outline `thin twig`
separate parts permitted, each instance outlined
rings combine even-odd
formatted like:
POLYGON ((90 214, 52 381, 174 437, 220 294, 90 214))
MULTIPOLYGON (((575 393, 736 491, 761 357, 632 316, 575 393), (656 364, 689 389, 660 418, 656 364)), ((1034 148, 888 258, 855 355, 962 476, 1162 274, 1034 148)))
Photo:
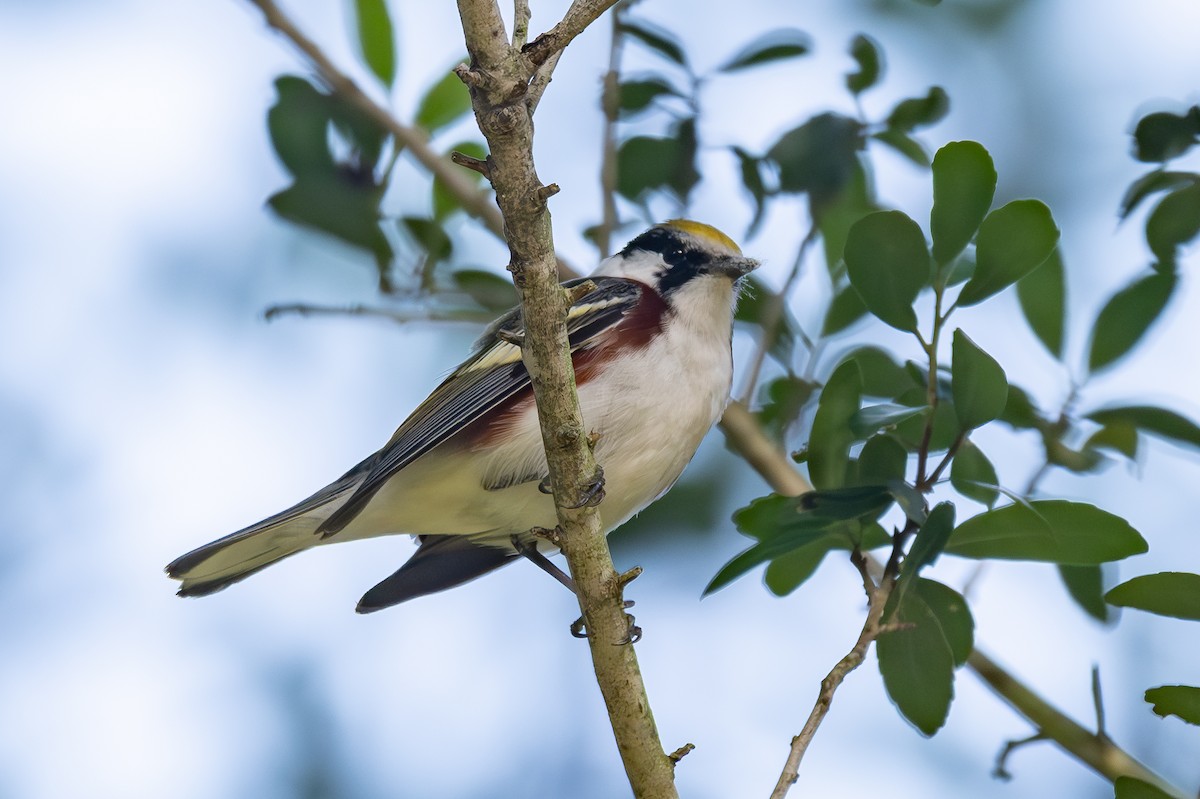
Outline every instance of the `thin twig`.
POLYGON ((883 582, 876 586, 870 574, 865 557, 855 550, 851 558, 860 573, 869 604, 867 616, 858 638, 852 649, 839 661, 822 681, 817 700, 801 732, 792 739, 790 751, 783 770, 771 795, 771 799, 783 799, 798 778, 798 771, 801 760, 831 706, 835 693, 848 674, 861 665, 871 644, 881 632, 881 621, 884 609, 895 581, 885 575, 883 582))
POLYGON ((514 23, 512 41, 513 48, 519 50, 525 46, 528 40, 529 23, 531 18, 531 13, 528 0, 514 0, 514 23))
MULTIPOLYGON (((764 309, 760 321, 762 332, 759 344, 750 363, 741 394, 741 401, 745 404, 750 405, 768 351, 772 345, 785 316, 787 308, 787 299, 801 272, 806 252, 819 233, 817 226, 813 224, 800 244, 791 270, 781 290, 773 296, 764 309)), ((812 342, 805 335, 801 339, 811 354, 814 347, 812 342)))
POLYGON ((538 68, 530 82, 526 97, 526 103, 531 115, 535 112, 546 89, 552 81, 553 73, 562 55, 562 50, 553 55, 538 68))
POLYGON ((544 63, 554 54, 561 51, 576 37, 613 5, 618 0, 574 0, 561 21, 522 49, 524 53, 535 68, 544 63))
POLYGON ((263 311, 265 321, 272 321, 281 316, 292 315, 303 317, 322 316, 354 316, 383 318, 400 324, 423 321, 478 323, 486 323, 494 318, 494 312, 481 309, 459 308, 440 308, 423 303, 416 307, 405 309, 397 309, 377 307, 356 304, 348 306, 327 306, 302 303, 284 303, 270 306, 263 311))
POLYGON ((622 10, 628 6, 619 2, 613 9, 608 70, 604 77, 601 104, 604 119, 600 176, 600 183, 602 199, 602 219, 595 237, 595 242, 602 258, 607 258, 612 252, 612 236, 618 224, 616 193, 618 173, 618 153, 616 141, 616 131, 620 105, 620 91, 619 80, 623 38, 621 23, 622 10))

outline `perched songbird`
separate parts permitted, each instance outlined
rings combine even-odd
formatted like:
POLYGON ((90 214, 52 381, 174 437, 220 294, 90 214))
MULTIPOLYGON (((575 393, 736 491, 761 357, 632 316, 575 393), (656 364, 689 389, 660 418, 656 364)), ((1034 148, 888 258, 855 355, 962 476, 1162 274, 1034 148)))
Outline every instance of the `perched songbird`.
MULTIPOLYGON (((517 309, 493 323, 470 356, 410 415, 387 444, 330 485, 291 508, 180 557, 165 568, 169 576, 181 582, 180 597, 211 594, 290 555, 317 545, 391 534, 414 534, 421 543, 402 568, 365 593, 357 611, 369 612, 464 583, 524 555, 546 567, 537 549, 550 546, 529 531, 557 524, 553 500, 545 488, 548 474, 530 381, 518 347, 523 326, 517 309)), ((583 419, 595 442, 594 455, 604 474, 604 498, 598 507, 605 531, 611 531, 669 490, 727 404, 732 376, 731 336, 733 311, 742 277, 756 267, 727 236, 705 224, 677 219, 647 230, 602 264, 591 280, 595 287, 572 304, 567 323, 583 419)))

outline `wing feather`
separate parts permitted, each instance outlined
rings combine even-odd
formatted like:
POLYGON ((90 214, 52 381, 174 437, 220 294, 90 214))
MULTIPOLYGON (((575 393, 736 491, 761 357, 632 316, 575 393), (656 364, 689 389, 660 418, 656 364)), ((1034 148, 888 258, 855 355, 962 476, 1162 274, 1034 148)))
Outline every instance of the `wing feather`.
MULTIPOLYGON (((345 528, 362 510, 378 490, 399 471, 527 388, 530 380, 518 347, 498 337, 500 331, 519 337, 524 332, 518 309, 514 309, 491 326, 478 343, 471 357, 442 382, 398 429, 390 441, 370 461, 366 476, 347 501, 322 524, 318 531, 327 538, 345 528)), ((569 311, 567 325, 572 354, 587 350, 604 333, 620 323, 637 305, 644 291, 653 291, 637 281, 612 277, 591 278, 597 287, 576 302, 569 311)), ((572 281, 564 285, 570 286, 583 281, 572 281)))

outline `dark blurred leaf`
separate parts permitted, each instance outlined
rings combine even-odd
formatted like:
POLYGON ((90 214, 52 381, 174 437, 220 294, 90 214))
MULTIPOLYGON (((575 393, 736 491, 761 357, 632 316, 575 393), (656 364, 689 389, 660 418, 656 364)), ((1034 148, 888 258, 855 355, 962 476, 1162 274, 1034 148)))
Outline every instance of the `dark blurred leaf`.
POLYGON ((1200 575, 1182 572, 1163 572, 1155 574, 1144 575, 1133 578, 1111 589, 1105 596, 1106 602, 1121 607, 1131 607, 1159 615, 1200 621, 1200 575))
POLYGON ((1186 722, 1195 725, 1200 725, 1200 688, 1191 686, 1177 685, 1149 688, 1145 693, 1145 701, 1153 705, 1153 712, 1162 717, 1174 715, 1186 722))
POLYGON ((1115 799, 1176 799, 1172 795, 1151 784, 1133 777, 1121 776, 1114 781, 1115 799))
POLYGON ((1132 183, 1121 200, 1120 215, 1122 219, 1126 218, 1145 198, 1155 193, 1193 185, 1200 183, 1200 175, 1195 173, 1166 171, 1159 169, 1146 174, 1132 183))
POLYGON ((923 415, 928 412, 928 407, 913 407, 894 404, 882 404, 863 407, 852 416, 849 423, 851 430, 858 439, 865 439, 883 428, 892 427, 914 416, 923 415))
POLYGON ((456 121, 471 110, 471 101, 468 89, 453 71, 447 73, 429 89, 419 103, 415 120, 417 125, 432 134, 456 121))
POLYGON ((784 596, 791 593, 811 577, 828 552, 836 548, 835 543, 845 543, 845 539, 837 536, 828 535, 778 557, 771 561, 765 570, 764 581, 769 590, 777 596, 784 596))
POLYGON ((452 242, 442 227, 434 220, 411 216, 401 217, 401 223, 410 238, 425 251, 427 258, 427 264, 431 266, 448 258, 452 254, 453 248, 452 242))
POLYGON ((393 27, 385 0, 355 0, 358 40, 365 63, 384 85, 390 88, 394 83, 396 72, 396 62, 393 27))
POLYGON ((1146 162, 1163 162, 1183 154, 1200 139, 1200 106, 1193 106, 1185 114, 1180 115, 1164 112, 1150 113, 1138 121, 1133 134, 1135 159, 1146 162))
POLYGON ((976 267, 973 276, 964 286, 958 298, 958 304, 964 306, 977 304, 1019 280, 1045 261, 1057 245, 1059 233, 1049 210, 1042 202, 1035 200, 1017 200, 991 212, 984 219, 979 230, 976 247, 976 267))
POLYGON ((886 128, 908 133, 918 128, 932 125, 944 118, 949 111, 949 97, 941 87, 933 86, 924 98, 911 98, 902 101, 895 106, 885 121, 886 128))
POLYGON ((784 193, 809 193, 818 217, 825 204, 836 199, 854 177, 858 164, 857 153, 863 148, 863 126, 856 120, 830 112, 814 117, 800 126, 788 132, 768 151, 767 156, 779 165, 779 188, 784 193))
POLYGON ((335 172, 334 160, 329 148, 329 128, 331 121, 328 96, 320 92, 305 79, 293 76, 282 76, 275 81, 277 100, 267 113, 268 127, 274 149, 280 160, 293 176, 315 173, 329 175, 335 172))
POLYGON ((871 134, 872 138, 890 147, 907 159, 922 168, 928 168, 931 162, 927 151, 924 145, 904 132, 893 129, 887 129, 871 134))
POLYGON ((925 495, 910 484, 905 481, 894 481, 888 484, 888 489, 905 515, 907 519, 919 525, 923 525, 927 521, 928 509, 925 495))
POLYGON ((748 44, 723 66, 718 69, 727 73, 775 61, 805 55, 811 50, 811 38, 802 31, 792 28, 777 28, 769 31, 748 44))
POLYGON ((851 178, 836 195, 822 204, 817 221, 821 236, 827 268, 836 285, 841 286, 843 256, 848 229, 863 216, 881 209, 875 201, 874 191, 866 165, 856 157, 851 168, 851 178))
POLYGON ((893 494, 888 487, 880 485, 871 485, 825 490, 811 491, 793 498, 794 506, 803 514, 836 520, 875 520, 893 504, 893 494))
POLYGON ((1089 370, 1094 373, 1106 368, 1131 351, 1162 313, 1174 292, 1177 280, 1174 275, 1155 272, 1138 279, 1112 296, 1101 310, 1093 327, 1089 355, 1089 370))
MULTIPOLYGON (((961 428, 952 400, 943 398, 934 410, 932 432, 928 445, 928 452, 933 453, 946 451, 960 435, 961 428)), ((909 448, 912 453, 920 449, 927 418, 914 417, 898 425, 895 432, 896 437, 909 448)), ((896 399, 903 404, 916 404, 925 402, 925 392, 919 389, 908 395, 896 399)))
MULTIPOLYGON (((944 724, 953 695, 953 676, 956 654, 946 631, 952 631, 959 648, 963 648, 961 618, 970 618, 964 601, 949 602, 944 592, 953 590, 919 577, 910 590, 893 592, 882 620, 894 628, 878 636, 877 647, 879 667, 889 697, 903 716, 925 735, 932 735, 944 724), (926 584, 938 586, 935 590, 926 584)), ((966 643, 966 651, 970 651, 971 643, 966 643)))
POLYGON ((1186 187, 1174 190, 1161 199, 1151 212, 1145 227, 1146 239, 1151 250, 1163 263, 1170 264, 1174 263, 1177 248, 1195 238, 1200 231, 1200 182, 1186 187))
POLYGON ((1026 391, 1010 383, 1005 406, 999 420, 1016 429, 1035 429, 1040 427, 1040 416, 1039 412, 1026 391))
POLYGON ((946 552, 957 556, 980 559, 1028 560, 1079 565, 1094 564, 1117 560, 1147 551, 1147 543, 1125 520, 1088 504, 1056 500, 1036 500, 1031 502, 1010 505, 975 516, 961 523, 952 536, 946 552))
POLYGON ((834 295, 827 310, 822 327, 822 337, 831 336, 849 327, 864 317, 868 312, 867 308, 857 291, 851 285, 846 285, 834 295))
POLYGON ((783 376, 772 381, 764 387, 765 402, 757 415, 764 428, 778 440, 782 440, 787 429, 797 418, 818 387, 815 383, 793 376, 783 376))
POLYGON ((906 474, 908 454, 904 447, 891 436, 879 434, 867 439, 857 459, 857 484, 865 486, 887 484, 891 481, 903 481, 906 474))
POLYGON ((992 203, 997 179, 997 174, 991 156, 983 146, 973 141, 959 141, 946 144, 935 155, 932 166, 934 200, 930 218, 933 243, 933 255, 938 264, 944 265, 960 254, 974 236, 992 203))
POLYGON ((331 177, 324 179, 314 178, 298 183, 271 196, 267 201, 276 213, 290 221, 328 233, 350 244, 367 250, 373 254, 379 267, 383 269, 391 262, 393 254, 391 246, 379 227, 379 203, 382 193, 371 187, 364 191, 352 181, 331 177))
POLYGON ((499 312, 513 308, 520 302, 511 280, 487 271, 486 270, 454 270, 452 277, 458 289, 466 293, 484 308, 499 312))
MULTIPOLYGON (((761 327, 763 320, 767 318, 768 306, 778 301, 778 295, 754 276, 745 279, 741 297, 735 313, 735 320, 761 327)), ((785 307, 781 318, 774 327, 773 336, 768 345, 768 352, 774 359, 786 368, 791 367, 799 326, 790 310, 785 307)))
POLYGON ((965 598, 955 590, 939 582, 933 580, 921 578, 912 586, 934 613, 950 646, 955 667, 964 666, 974 647, 974 622, 965 598))
POLYGON ((1200 447, 1200 426, 1180 414, 1159 407, 1138 405, 1104 408, 1088 414, 1084 417, 1105 426, 1122 425, 1132 426, 1145 433, 1164 438, 1176 444, 1200 447))
POLYGON ((849 361, 841 364, 834 370, 821 393, 813 422, 808 445, 810 479, 817 489, 830 489, 839 487, 844 483, 850 448, 855 439, 849 428, 849 421, 859 409, 862 380, 856 363, 849 361))
POLYGON ((944 549, 954 529, 955 517, 955 506, 949 502, 942 502, 929 511, 925 522, 919 529, 909 552, 902 565, 902 575, 911 580, 921 569, 933 564, 944 549))
POLYGON ((682 46, 672 33, 658 26, 643 20, 633 20, 625 16, 619 24, 621 32, 634 38, 667 59, 687 69, 687 59, 682 46))
POLYGON ((869 37, 863 34, 857 34, 852 41, 849 52, 852 57, 858 65, 857 71, 847 74, 845 79, 847 88, 852 94, 857 95, 870 88, 876 84, 881 76, 884 68, 883 55, 877 43, 869 37))
POLYGON ((955 329, 952 347, 952 387, 957 417, 964 430, 972 430, 1000 417, 1007 403, 1008 385, 1004 371, 994 359, 980 348, 960 329, 955 329))
POLYGON ((625 81, 619 84, 619 109, 622 117, 630 117, 647 109, 657 98, 665 96, 682 97, 681 93, 664 78, 655 76, 646 79, 625 81))
POLYGON ((747 239, 754 236, 763 220, 766 207, 767 191, 762 176, 761 159, 752 155, 740 147, 735 146, 730 148, 734 155, 738 158, 743 185, 750 194, 754 202, 755 207, 754 214, 745 234, 747 239))
MULTIPOLYGON (((449 190, 443 181, 435 175, 432 184, 432 204, 434 220, 444 221, 452 214, 461 208, 459 201, 449 190)), ((478 142, 464 141, 450 148, 448 152, 458 152, 482 160, 486 160, 487 154, 486 148, 478 142)), ((482 175, 473 170, 464 168, 461 173, 467 178, 477 184, 482 180, 482 175)))
POLYGON ((1064 431, 1057 427, 1053 429, 1043 430, 1043 442, 1045 449, 1047 462, 1078 474, 1085 474, 1095 471, 1104 466, 1106 462, 1104 456, 1095 450, 1086 447, 1075 449, 1067 445, 1061 438, 1064 431))
POLYGON ((1065 274, 1060 248, 1055 248, 1051 255, 1040 265, 1017 282, 1018 299, 1024 315, 1031 328, 1039 340, 1055 358, 1062 360, 1065 340, 1064 335, 1066 299, 1065 274))
POLYGON ((1136 459, 1139 437, 1137 428, 1131 424, 1115 423, 1100 428, 1088 438, 1083 447, 1084 451, 1104 449, 1122 454, 1131 461, 1136 459))
POLYGON ((849 232, 844 256, 850 281, 872 313, 886 323, 901 330, 911 331, 916 329, 917 321, 912 305, 921 289, 925 286, 929 276, 929 256, 923 233, 913 220, 900 211, 881 211, 866 216, 853 225, 849 232))
POLYGON ((1113 614, 1109 606, 1104 600, 1103 573, 1100 565, 1071 565, 1061 564, 1057 567, 1061 578, 1070 596, 1088 615, 1103 623, 1107 623, 1112 620, 1113 614))
POLYGON ((951 262, 948 274, 944 278, 946 286, 955 286, 966 282, 974 275, 976 264, 973 246, 951 262))
POLYGON ((951 464, 950 477, 951 484, 959 494, 992 508, 997 500, 999 493, 997 487, 999 483, 997 474, 993 465, 983 452, 970 440, 966 440, 960 445, 951 464))
POLYGON ((697 142, 695 136, 695 120, 690 118, 678 123, 672 136, 663 138, 646 136, 639 136, 626 140, 619 149, 617 190, 620 195, 634 202, 640 202, 649 191, 670 190, 683 205, 700 178, 695 165, 697 142))

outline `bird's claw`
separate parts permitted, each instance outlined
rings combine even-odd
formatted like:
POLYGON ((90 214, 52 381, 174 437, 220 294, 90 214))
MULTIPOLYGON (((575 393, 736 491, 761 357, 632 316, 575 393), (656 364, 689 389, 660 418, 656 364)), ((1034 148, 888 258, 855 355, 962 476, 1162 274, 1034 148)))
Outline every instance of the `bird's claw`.
MULTIPOLYGON (((637 643, 643 637, 643 631, 635 622, 635 616, 626 612, 627 626, 626 636, 613 644, 617 646, 637 643)), ((581 616, 570 625, 570 632, 573 637, 580 638, 589 638, 586 628, 585 618, 581 616)), ((633 607, 635 603, 633 600, 625 600, 622 607, 626 609, 633 607)))
MULTIPOLYGON (((598 466, 594 477, 582 488, 581 497, 577 502, 564 506, 572 510, 586 507, 593 507, 599 504, 605 497, 605 479, 602 467, 598 466)), ((548 475, 538 485, 539 492, 550 495, 554 494, 551 479, 548 475)))

